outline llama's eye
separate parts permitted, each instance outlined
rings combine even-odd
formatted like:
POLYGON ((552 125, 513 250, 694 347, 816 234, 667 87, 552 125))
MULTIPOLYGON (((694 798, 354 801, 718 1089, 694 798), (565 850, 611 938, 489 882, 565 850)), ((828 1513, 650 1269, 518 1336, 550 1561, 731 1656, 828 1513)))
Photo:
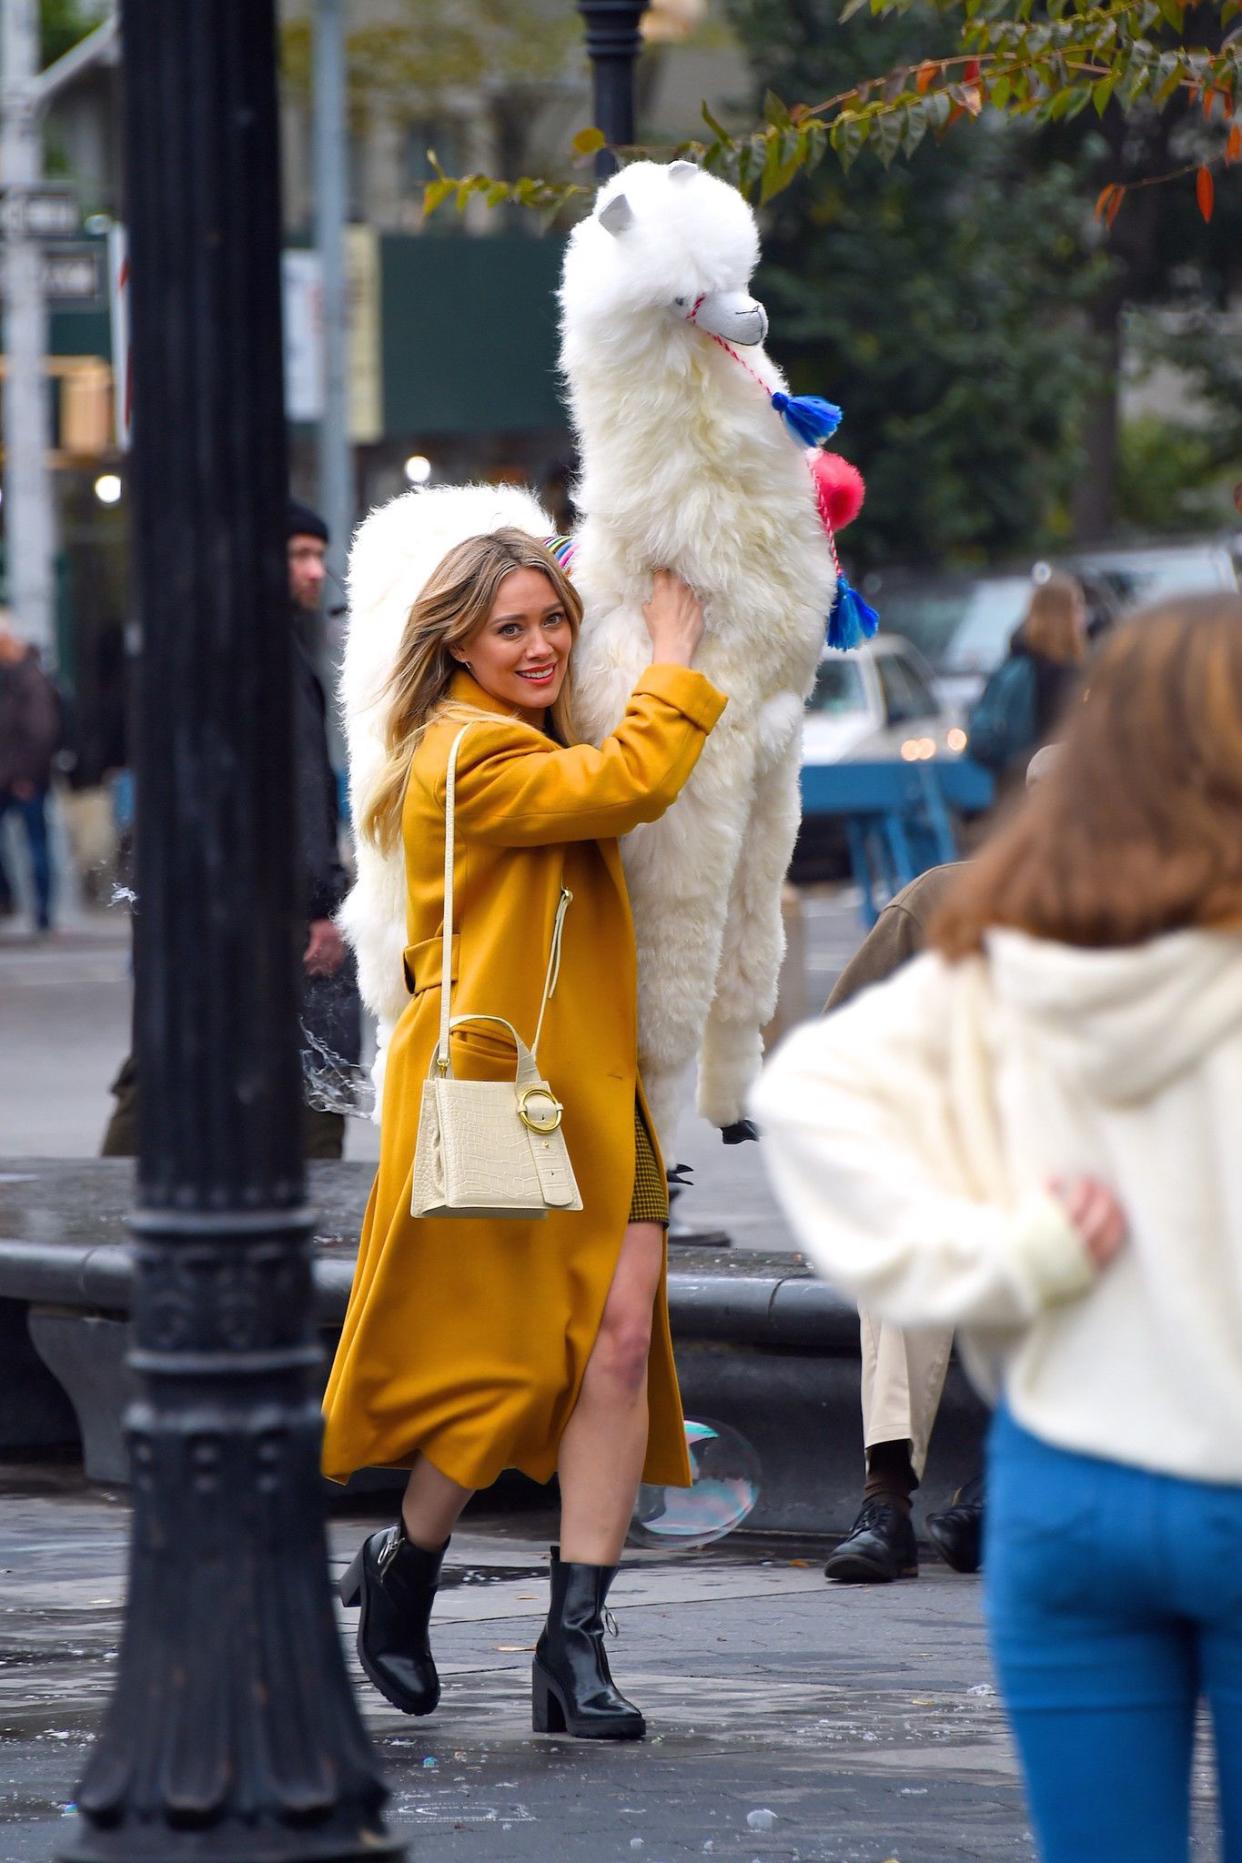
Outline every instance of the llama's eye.
POLYGON ((684 308, 689 301, 688 297, 684 296, 679 296, 674 299, 675 305, 680 308, 684 308))

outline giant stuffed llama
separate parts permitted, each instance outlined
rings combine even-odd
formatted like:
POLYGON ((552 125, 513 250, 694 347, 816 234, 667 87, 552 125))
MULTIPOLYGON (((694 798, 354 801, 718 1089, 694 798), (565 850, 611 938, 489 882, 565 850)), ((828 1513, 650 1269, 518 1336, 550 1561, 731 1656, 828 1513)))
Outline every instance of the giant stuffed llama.
MULTIPOLYGON (((707 629, 695 662, 731 699, 682 797, 660 822, 638 829, 623 846, 639 948, 639 1048, 644 1081, 664 1144, 671 1143, 688 1067, 699 1056, 699 1109, 731 1139, 747 1136, 744 1097, 761 1061, 761 1029, 773 1013, 783 942, 779 892, 797 834, 801 718, 834 606, 841 645, 874 624, 857 606, 843 631, 828 511, 841 523, 850 515, 818 488, 806 444, 831 432, 837 412, 821 401, 794 399, 761 347, 767 316, 747 291, 759 254, 754 216, 738 191, 683 162, 631 165, 607 184, 569 243, 561 292, 562 363, 581 452, 580 525, 565 554, 587 610, 575 663, 578 724, 596 742, 615 726, 651 648, 641 611, 656 567, 676 569, 703 599, 707 629)), ((350 561, 351 620, 344 675, 352 793, 364 796, 379 763, 382 722, 374 701, 412 599, 444 551, 461 538, 508 523, 546 537, 550 525, 531 498, 510 488, 467 487, 408 494, 374 513, 359 530, 350 561)), ((402 1009, 403 894, 400 867, 365 848, 343 922, 358 951, 362 991, 384 1026, 402 1009)))
POLYGON ((786 384, 761 348, 767 317, 747 290, 759 253, 754 217, 740 193, 687 163, 638 163, 613 178, 570 240, 561 291, 563 368, 581 453, 580 512, 571 568, 588 615, 575 665, 582 723, 593 738, 612 728, 650 651, 641 609, 656 567, 676 569, 703 599, 707 629, 695 662, 731 701, 682 796, 666 817, 628 837, 625 854, 639 948, 641 1058, 644 1080, 662 1136, 670 1139, 686 1065, 699 1056, 699 1110, 730 1137, 742 1136, 746 1091, 760 1064, 762 1028, 774 1011, 783 946, 780 894, 798 826, 801 722, 836 592, 835 567, 803 441, 795 444, 778 410, 786 384))

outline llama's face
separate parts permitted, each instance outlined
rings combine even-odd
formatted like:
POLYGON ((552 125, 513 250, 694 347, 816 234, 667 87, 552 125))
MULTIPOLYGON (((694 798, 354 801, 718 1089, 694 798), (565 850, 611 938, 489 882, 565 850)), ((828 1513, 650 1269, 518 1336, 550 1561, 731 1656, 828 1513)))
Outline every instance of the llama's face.
POLYGON ((641 343, 644 334, 661 342, 688 325, 742 347, 761 344, 767 332, 767 314, 748 289, 758 258, 758 237, 752 212, 737 190, 684 161, 665 165, 642 162, 627 167, 601 190, 593 216, 575 230, 567 257, 561 295, 567 333, 573 328, 597 332, 592 341, 610 343, 624 332, 631 343, 641 343))
POLYGON ((741 346, 753 346, 764 342, 768 328, 768 319, 764 306, 745 291, 706 292, 694 300, 681 295, 673 300, 673 311, 698 327, 731 343, 741 346))

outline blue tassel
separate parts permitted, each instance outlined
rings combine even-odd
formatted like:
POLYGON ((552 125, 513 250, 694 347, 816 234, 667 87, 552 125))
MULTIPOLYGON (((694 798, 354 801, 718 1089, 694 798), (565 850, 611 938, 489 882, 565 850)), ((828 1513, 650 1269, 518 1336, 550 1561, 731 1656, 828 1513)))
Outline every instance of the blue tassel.
POLYGON ((813 446, 833 435, 842 421, 842 409, 818 396, 791 396, 779 391, 771 395, 771 405, 782 417, 789 431, 804 445, 813 446))
POLYGON ((835 599, 828 619, 827 642, 830 648, 845 651, 857 647, 866 639, 873 637, 879 625, 879 614, 849 583, 842 572, 839 576, 835 599))

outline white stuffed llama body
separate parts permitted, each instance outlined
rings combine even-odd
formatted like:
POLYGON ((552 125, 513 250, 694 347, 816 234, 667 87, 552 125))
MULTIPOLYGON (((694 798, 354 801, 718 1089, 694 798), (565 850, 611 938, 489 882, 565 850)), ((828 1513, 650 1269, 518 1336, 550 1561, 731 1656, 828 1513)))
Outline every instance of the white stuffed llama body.
POLYGON ((760 1067, 761 1030, 774 1010, 784 943, 779 896, 798 828, 801 724, 835 590, 835 571, 804 449, 790 436, 766 393, 786 386, 760 346, 767 318, 746 290, 759 254, 754 217, 739 192, 689 165, 638 163, 616 175, 570 240, 562 287, 562 362, 581 453, 580 512, 571 571, 587 612, 574 666, 579 724, 597 741, 614 726, 651 649, 641 609, 657 567, 677 570, 703 600, 707 627, 695 664, 730 697, 686 790, 665 818, 630 835, 624 848, 639 949, 640 1055, 644 1081, 665 1146, 671 1145, 688 1065, 699 1056, 699 1110, 725 1130, 743 1119, 746 1090, 760 1067))

